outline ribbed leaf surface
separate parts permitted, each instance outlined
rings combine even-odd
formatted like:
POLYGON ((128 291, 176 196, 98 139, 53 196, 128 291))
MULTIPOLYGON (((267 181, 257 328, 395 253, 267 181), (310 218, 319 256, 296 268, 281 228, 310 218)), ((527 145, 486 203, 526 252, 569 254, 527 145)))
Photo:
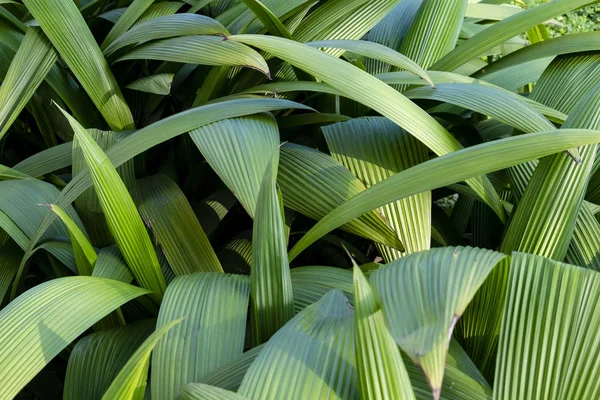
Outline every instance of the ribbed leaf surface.
POLYGON ((221 365, 230 361, 241 355, 243 351, 250 285, 245 277, 213 273, 199 273, 178 277, 169 285, 161 306, 157 324, 158 329, 179 318, 185 317, 184 321, 169 332, 165 336, 158 344, 152 358, 152 399, 178 398, 182 386, 191 382, 196 382, 221 365))
POLYGON ((119 372, 134 352, 151 333, 154 326, 154 321, 147 321, 91 334, 78 341, 70 355, 66 373, 63 400, 70 400, 87 399, 92 400, 100 400, 119 372))
POLYGON ((130 195, 122 180, 106 155, 80 124, 64 111, 63 112, 75 133, 94 182, 94 186, 107 221, 109 228, 130 268, 140 285, 152 291, 155 299, 160 299, 166 287, 165 280, 163 276, 147 232, 130 195))
MULTIPOLYGON (((368 117, 366 118, 357 118, 347 122, 326 126, 322 129, 333 157, 339 161, 351 171, 368 187, 373 185, 401 171, 428 160, 429 155, 426 147, 409 134, 384 117, 368 117)), ((387 205, 381 209, 382 213, 398 235, 408 254, 429 249, 431 241, 431 192, 425 192, 387 205)), ((388 262, 399 257, 402 253, 385 247, 382 252, 388 262)))
POLYGON ((94 277, 68 277, 53 280, 39 285, 19 296, 0 312, 0 324, 3 328, 0 334, 0 339, 3 345, 0 351, 0 379, 3 383, 0 388, 0 398, 13 398, 48 363, 64 348, 98 320, 119 306, 134 298, 147 293, 146 290, 119 282, 94 277))
POLYGON ((57 59, 57 54, 50 42, 38 28, 32 27, 27 30, 25 37, 12 61, 0 88, 0 139, 4 136, 44 79, 57 59))
POLYGON ((355 367, 353 313, 341 291, 332 290, 319 301, 306 308, 292 319, 268 341, 246 374, 239 390, 240 395, 256 400, 267 399, 339 399, 354 398, 357 393, 357 380, 355 367))
POLYGON ((381 306, 389 329, 393 337, 402 349, 416 364, 422 368, 433 391, 434 398, 438 398, 442 383, 447 350, 454 326, 489 273, 506 255, 485 249, 457 247, 446 247, 413 254, 390 263, 373 272, 369 278, 381 306))
POLYGON ((382 310, 376 299, 368 282, 359 267, 354 266, 355 309, 354 322, 356 331, 355 336, 356 361, 358 376, 358 381, 361 394, 364 399, 415 399, 407 372, 398 347, 386 326, 382 310))
POLYGON ((209 241, 185 196, 176 183, 164 174, 158 174, 138 181, 141 198, 139 210, 146 224, 150 227, 159 243, 171 267, 177 276, 198 272, 223 272, 221 265, 209 241))
POLYGON ((172 81, 175 74, 165 73, 164 74, 160 74, 148 76, 135 81, 127 85, 126 88, 143 92, 155 94, 160 95, 167 95, 170 93, 172 81))
POLYGON ((203 126, 190 132, 190 136, 207 161, 227 186, 235 195, 251 217, 254 217, 261 183, 271 156, 279 145, 279 134, 276 122, 270 114, 260 114, 251 116, 225 120, 203 126))
POLYGON ((565 399, 594 398, 600 396, 600 381, 596 378, 600 360, 596 357, 600 342, 600 338, 596 333, 600 327, 600 311, 596 306, 600 298, 600 275, 594 271, 561 263, 537 256, 520 253, 513 253, 501 332, 495 382, 494 399, 565 399))
POLYGON ((282 203, 278 191, 276 181, 279 162, 279 149, 277 148, 266 168, 262 181, 258 197, 253 228, 252 243, 252 267, 250 276, 251 298, 252 336, 254 346, 265 342, 287 322, 294 314, 294 304, 290 271, 287 255, 287 247, 282 203))

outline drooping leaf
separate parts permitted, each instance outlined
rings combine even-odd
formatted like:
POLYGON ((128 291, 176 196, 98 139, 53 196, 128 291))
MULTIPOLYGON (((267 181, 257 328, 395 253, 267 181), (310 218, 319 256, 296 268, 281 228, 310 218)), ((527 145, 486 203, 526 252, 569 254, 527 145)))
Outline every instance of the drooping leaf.
POLYGON ((55 205, 50 205, 51 210, 56 214, 66 226, 69 232, 78 269, 79 274, 91 276, 97 259, 97 255, 85 234, 69 216, 59 207, 55 205))
MULTIPOLYGON (((365 72, 343 61, 302 44, 276 37, 252 35, 237 35, 228 39, 258 47, 313 75, 339 90, 346 96, 374 109, 408 131, 439 155, 443 155, 459 150, 462 146, 447 131, 425 112, 392 88, 365 72)), ((469 183, 503 219, 504 213, 499 197, 487 179, 486 177, 469 179, 469 183)))
POLYGON ((172 81, 175 74, 165 73, 161 74, 153 75, 139 79, 127 85, 126 88, 143 92, 155 94, 160 95, 167 95, 170 93, 172 81))
POLYGON ((0 323, 3 327, 0 336, 3 345, 0 351, 0 378, 4 384, 0 387, 0 396, 4 398, 12 398, 49 362, 65 347, 98 320, 114 309, 134 298, 148 293, 146 290, 115 281, 91 277, 67 277, 52 280, 41 284, 26 292, 13 301, 0 312, 0 323))
POLYGON ((247 400, 247 398, 230 391, 213 386, 207 385, 200 383, 192 383, 184 386, 182 390, 182 400, 247 400))

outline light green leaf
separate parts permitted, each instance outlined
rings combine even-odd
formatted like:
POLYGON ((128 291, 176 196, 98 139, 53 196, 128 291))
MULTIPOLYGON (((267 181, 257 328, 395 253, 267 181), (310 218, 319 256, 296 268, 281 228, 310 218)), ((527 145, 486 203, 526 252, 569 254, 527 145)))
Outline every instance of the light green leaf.
POLYGON ((94 187, 98 196, 110 230, 116 241, 133 274, 140 285, 152 291, 153 298, 158 301, 162 296, 166 287, 166 283, 147 232, 134 204, 132 199, 118 173, 102 150, 77 121, 65 112, 61 110, 70 124, 79 143, 94 182, 94 187))
POLYGON ((146 388, 147 376, 151 352, 159 341, 163 338, 165 334, 175 326, 182 322, 184 318, 172 321, 157 328, 141 345, 122 368, 102 398, 104 400, 120 399, 125 400, 143 400, 146 388))
POLYGON ((398 347, 387 328, 381 308, 374 296, 370 286, 360 269, 355 264, 354 269, 355 310, 354 320, 355 328, 355 345, 357 362, 358 382, 363 399, 415 399, 407 372, 398 347))
POLYGON ((600 328, 600 311, 596 306, 600 298, 600 275, 594 271, 527 254, 513 253, 502 323, 494 389, 494 399, 565 399, 594 398, 600 396, 600 383, 594 376, 600 365, 596 354, 600 338, 595 334, 600 328))
POLYGON ((485 249, 458 247, 446 247, 413 254, 390 263, 373 272, 370 276, 370 282, 380 302, 390 333, 402 349, 423 371, 433 392, 434 399, 439 399, 443 378, 445 361, 450 339, 455 325, 474 295, 493 268, 506 256, 502 254, 485 249))
POLYGON ((269 77, 269 68, 266 62, 258 52, 236 41, 231 41, 219 36, 193 35, 160 40, 137 47, 115 61, 147 59, 218 66, 243 66, 255 69, 269 77))
POLYGON ((38 22, 54 46, 71 69, 107 122, 112 130, 117 131, 133 128, 134 124, 130 110, 122 95, 121 91, 92 34, 73 0, 57 0, 50 3, 45 0, 25 0, 24 3, 28 10, 38 22))
POLYGON ((95 276, 119 281, 127 283, 131 283, 133 281, 133 277, 117 245, 114 245, 100 249, 96 263, 92 276, 95 276))
POLYGON ((150 227, 161 246, 166 258, 176 275, 183 275, 198 272, 223 272, 221 265, 207 237, 195 216, 193 211, 184 194, 177 185, 167 175, 159 174, 138 181, 138 185, 141 195, 139 210, 146 224, 150 227))
POLYGON ((121 48, 131 45, 138 45, 153 40, 179 36, 198 35, 229 35, 228 30, 218 22, 206 16, 193 14, 177 14, 173 15, 159 17, 139 24, 120 36, 104 50, 104 55, 109 56, 121 48))
POLYGON ((251 290, 251 303, 252 335, 254 346, 264 343, 284 325, 294 314, 294 304, 289 264, 287 258, 286 236, 284 232, 283 207, 280 203, 276 182, 279 159, 279 149, 277 148, 268 165, 264 174, 258 196, 253 228, 252 245, 252 265, 250 282, 251 290))
POLYGON ((0 341, 4 344, 0 350, 0 379, 3 383, 0 388, 0 398, 13 398, 49 362, 64 348, 93 324, 111 311, 130 300, 149 292, 143 289, 119 282, 93 277, 68 277, 53 280, 41 284, 26 292, 13 301, 0 312, 0 324, 3 328, 0 334, 0 341))
POLYGON ((78 341, 69 357, 65 379, 63 400, 70 400, 86 399, 91 400, 100 400, 117 375, 135 351, 152 332, 155 325, 154 321, 150 320, 88 335, 78 341))
POLYGON ((265 345, 264 344, 252 348, 233 360, 222 365, 201 379, 201 383, 233 391, 237 391, 238 390, 247 371, 265 345))
MULTIPOLYGON (((274 55, 311 74, 339 90, 346 96, 374 109, 408 131, 439 155, 444 155, 458 150, 462 148, 458 141, 453 137, 427 113, 389 86, 365 72, 343 61, 305 45, 281 38, 267 36, 249 35, 230 36, 229 39, 255 46, 274 55)), ((504 214, 500 199, 486 177, 472 178, 469 183, 502 219, 504 214)))
POLYGON ((33 27, 28 29, 25 37, 12 61, 0 88, 0 139, 4 136, 44 79, 57 59, 57 55, 49 41, 38 28, 33 27))
POLYGON ((67 227, 72 244, 79 275, 84 275, 91 276, 95 264, 98 257, 94 249, 90 243, 86 235, 70 217, 59 207, 53 204, 49 206, 53 212, 58 215, 58 216, 65 225, 67 227))
POLYGON ((308 233, 301 238, 290 252, 290 261, 309 245, 325 234, 364 213, 392 202, 416 194, 461 181, 472 176, 492 172, 536 158, 552 154, 582 145, 599 142, 597 131, 562 129, 548 132, 532 133, 477 145, 418 165, 395 175, 358 194, 331 212, 317 223, 308 233))
POLYGON ((248 280, 241 276, 212 273, 199 273, 175 278, 168 288, 161 306, 157 326, 161 327, 181 317, 186 317, 183 323, 172 330, 159 342, 152 358, 152 399, 177 398, 180 393, 181 386, 191 382, 196 382, 221 365, 230 361, 242 354, 243 350, 248 306, 249 288, 248 280))
POLYGON ((247 372, 238 392, 241 395, 255 400, 284 398, 292 400, 299 399, 339 399, 354 398, 357 393, 356 373, 355 369, 353 313, 341 291, 332 290, 320 300, 304 309, 275 334, 264 347, 247 372))
POLYGON ((415 62, 409 58, 385 46, 372 42, 360 40, 323 40, 325 41, 309 42, 307 45, 318 48, 335 48, 347 50, 361 55, 365 57, 372 58, 389 64, 397 68, 409 71, 420 77, 431 86, 435 86, 433 82, 426 72, 415 62))
POLYGON ((155 94, 160 95, 166 95, 170 94, 172 81, 175 74, 165 73, 164 74, 160 74, 148 76, 137 80, 127 85, 126 88, 143 92, 155 94))

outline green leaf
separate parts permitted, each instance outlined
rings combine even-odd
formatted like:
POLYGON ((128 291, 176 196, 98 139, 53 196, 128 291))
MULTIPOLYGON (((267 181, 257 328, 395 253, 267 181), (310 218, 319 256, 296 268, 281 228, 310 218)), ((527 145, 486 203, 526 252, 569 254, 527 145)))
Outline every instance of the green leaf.
POLYGON ((250 216, 254 218, 261 183, 271 157, 279 145, 279 133, 276 122, 272 115, 266 114, 261 114, 238 118, 223 120, 211 124, 205 125, 190 132, 190 136, 209 164, 221 179, 234 194, 250 216))
POLYGON ((194 206, 194 211, 206 235, 210 237, 217 228, 219 224, 226 216, 231 209, 237 204, 237 200, 231 191, 227 190, 220 190, 209 195, 194 206))
POLYGON ((415 18, 402 43, 401 52, 421 66, 426 69, 452 50, 456 45, 467 7, 468 0, 424 0, 415 18))
POLYGON ((284 232, 283 207, 280 203, 276 182, 279 159, 279 149, 277 148, 266 168, 258 196, 252 238, 252 265, 250 282, 251 290, 251 301, 252 335, 254 346, 265 342, 283 326, 294 314, 294 304, 289 264, 287 258, 286 236, 284 232))
POLYGON ((401 348, 423 371, 433 392, 434 399, 438 399, 442 385, 446 355, 455 324, 491 270, 506 256, 502 254, 485 249, 458 247, 446 247, 413 254, 383 266, 370 275, 370 282, 380 302, 390 333, 401 348))
POLYGON ((269 77, 269 68, 266 62, 258 52, 236 41, 231 41, 219 36, 193 35, 160 40, 139 46, 115 61, 147 59, 217 66, 243 66, 255 69, 269 77))
POLYGON ((264 25, 271 34, 274 35, 287 38, 292 40, 292 37, 289 31, 273 13, 269 10, 265 4, 258 0, 241 0, 257 17, 264 25))
POLYGON ((536 43, 514 52, 485 67, 485 74, 492 73, 520 64, 548 57, 573 53, 599 50, 598 40, 600 32, 585 32, 576 34, 562 36, 536 43))
POLYGON ((0 339, 3 345, 0 351, 0 378, 3 384, 0 388, 0 396, 4 398, 13 398, 49 362, 64 348, 98 320, 116 308, 134 298, 148 293, 146 290, 115 281, 90 277, 69 277, 52 280, 41 284, 26 292, 13 301, 0 312, 0 324, 3 328, 0 334, 0 339))
POLYGON ((121 91, 93 36, 77 7, 72 0, 58 0, 51 3, 44 0, 25 0, 24 4, 31 13, 84 88, 112 130, 117 131, 133 128, 134 124, 130 110, 122 95, 121 91))
MULTIPOLYGON (((458 150, 462 148, 458 141, 453 137, 427 113, 392 88, 365 72, 343 61, 305 45, 281 38, 253 35, 230 36, 230 40, 238 41, 258 47, 311 74, 339 90, 346 96, 374 109, 408 131, 438 155, 444 155, 458 150)), ((486 177, 472 178, 468 182, 495 211, 503 219, 504 213, 500 199, 486 177)))
MULTIPOLYGON (((429 155, 426 147, 409 134, 384 117, 368 117, 366 118, 357 118, 347 122, 327 126, 322 129, 333 157, 344 165, 368 187, 388 178, 401 171, 428 160, 429 155)), ((431 241, 431 192, 424 192, 412 197, 385 206, 380 211, 393 228, 404 246, 407 254, 429 249, 431 241)), ((381 248, 382 255, 388 261, 398 258, 401 253, 390 248, 381 248)))
POLYGON ((309 306, 299 313, 275 334, 264 347, 247 372, 238 392, 242 396, 257 400, 277 398, 294 399, 320 398, 337 399, 354 398, 358 392, 355 367, 353 313, 341 291, 332 290, 319 301, 309 306))
POLYGON ((584 130, 561 129, 548 132, 532 133, 477 145, 418 165, 395 175, 363 191, 344 203, 318 222, 308 233, 301 238, 289 253, 290 262, 303 250, 316 240, 332 230, 369 211, 387 204, 424 191, 441 187, 464 180, 472 176, 492 172, 536 158, 552 154, 582 145, 599 142, 596 131, 584 130))
MULTIPOLYGON (((250 100, 237 100, 198 107, 168 117, 137 131, 107 150, 107 155, 113 165, 117 167, 154 146, 196 128, 219 120, 281 109, 297 108, 302 109, 310 108, 294 102, 278 99, 252 99, 250 100)), ((44 203, 53 202, 64 209, 84 191, 92 185, 92 180, 88 170, 77 175, 61 192, 56 201, 45 201, 44 203)), ((38 226, 37 230, 32 238, 33 247, 55 219, 53 213, 45 218, 38 226)))
POLYGON ((182 400, 243 400, 247 398, 230 391, 213 386, 207 385, 200 383, 193 383, 184 386, 182 389, 182 400))
POLYGON ((79 274, 84 275, 91 276, 95 264, 98 257, 94 249, 85 234, 69 216, 59 207, 53 204, 49 206, 53 212, 58 215, 58 216, 68 229, 70 238, 73 246, 73 250, 79 274))
POLYGON ((119 281, 127 283, 131 283, 133 281, 133 277, 117 245, 114 245, 100 249, 96 263, 92 276, 95 276, 119 281))
POLYGON ((523 32, 558 15, 574 10, 591 3, 591 0, 556 0, 551 2, 537 6, 519 13, 494 24, 477 34, 455 49, 446 55, 432 66, 428 69, 440 71, 451 71, 459 67, 472 59, 482 55, 489 49, 504 42, 513 37, 518 33, 523 32))
MULTIPOLYGON (((502 244, 502 251, 509 253, 514 250, 535 254, 558 260, 564 260, 571 239, 577 216, 583 201, 594 161, 596 157, 596 143, 578 149, 581 155, 581 165, 577 165, 567 154, 556 154, 543 158, 535 170, 509 226, 502 244)), ((597 91, 600 87, 600 78, 595 85, 587 91, 574 108, 562 129, 575 128, 583 128, 596 129, 600 128, 600 119, 595 115, 600 108, 600 95, 597 91)))
MULTIPOLYGON (((364 184, 342 165, 329 156, 311 148, 290 143, 286 143, 281 149, 281 154, 278 181, 283 194, 284 205, 313 219, 319 220, 341 204, 365 190, 364 184)), ((372 212, 342 226, 342 229, 401 250, 403 247, 396 234, 378 212, 372 212)))
POLYGON ((44 79, 57 59, 57 55, 47 38, 37 28, 33 27, 28 29, 24 39, 12 61, 0 88, 0 139, 4 136, 44 79))
POLYGON ((159 300, 164 292, 166 284, 150 239, 133 201, 118 173, 102 150, 77 121, 65 112, 61 110, 71 126, 79 143, 94 182, 94 187, 98 196, 110 230, 116 241, 133 274, 140 285, 152 291, 154 300, 159 300))
POLYGON ((64 386, 64 400, 93 399, 101 399, 117 375, 135 351, 152 332, 155 325, 154 321, 145 321, 117 328, 88 335, 78 341, 69 357, 64 386))
POLYGON ((600 395, 600 383, 594 376, 600 366, 596 353, 600 338, 595 334, 600 328, 600 313, 596 305, 600 299, 600 275, 594 271, 527 254, 513 253, 501 331, 494 389, 494 399, 512 399, 516 398, 539 399, 563 399, 594 398, 600 395))
POLYGON ((365 57, 372 58, 389 64, 397 68, 409 71, 420 77, 431 86, 435 86, 433 82, 425 70, 424 70, 415 62, 409 58, 385 46, 372 42, 361 40, 323 40, 325 41, 309 42, 307 45, 318 48, 335 48, 347 50, 361 55, 365 57))
POLYGON ((182 322, 184 318, 172 321, 157 328, 141 345, 122 368, 102 398, 105 400, 117 399, 130 400, 143 400, 146 388, 147 376, 151 352, 159 341, 163 338, 165 334, 175 326, 182 322))
POLYGON ((134 45, 138 45, 153 40, 179 36, 198 35, 229 35, 228 30, 218 22, 206 16, 193 14, 177 14, 173 15, 159 17, 139 24, 134 27, 120 36, 104 50, 104 55, 109 56, 118 50, 127 46, 134 45))
POLYGON ((126 88, 143 92, 155 94, 160 95, 169 95, 174 74, 164 73, 165 74, 160 74, 148 76, 137 80, 127 85, 126 88))
POLYGON ((9 288, 18 269, 21 260, 23 256, 23 253, 19 246, 13 241, 10 241, 3 244, 0 248, 0 299, 4 299, 9 288))
POLYGON ((159 242, 168 261, 176 275, 183 275, 198 272, 223 272, 221 265, 207 237, 195 216, 193 211, 184 194, 177 185, 167 175, 159 174, 138 181, 138 185, 141 195, 139 210, 145 222, 151 229, 159 242))
POLYGON ((294 297, 295 311, 299 312, 308 306, 316 302, 333 289, 341 289, 351 305, 354 303, 353 273, 349 270, 338 268, 322 266, 293 267, 290 272, 294 297))
POLYGON ((363 399, 415 399, 414 393, 398 347, 385 324, 384 317, 380 306, 374 296, 371 288, 359 267, 354 266, 355 313, 354 320, 356 330, 355 339, 356 358, 359 388, 363 399))
POLYGON ((178 398, 181 386, 191 382, 196 382, 221 365, 230 361, 242 354, 243 350, 250 287, 247 279, 241 276, 212 273, 199 273, 175 278, 168 288, 161 306, 157 326, 161 327, 181 317, 186 317, 183 323, 167 333, 159 343, 152 357, 152 393, 157 398, 178 398))
POLYGON ((147 8, 151 6, 154 0, 134 0, 120 17, 102 42, 101 49, 105 49, 109 45, 114 42, 117 38, 129 30, 139 17, 145 12, 147 8))
POLYGON ((220 366, 201 379, 201 383, 233 391, 237 391, 248 369, 265 346, 264 344, 252 348, 233 360, 220 366))

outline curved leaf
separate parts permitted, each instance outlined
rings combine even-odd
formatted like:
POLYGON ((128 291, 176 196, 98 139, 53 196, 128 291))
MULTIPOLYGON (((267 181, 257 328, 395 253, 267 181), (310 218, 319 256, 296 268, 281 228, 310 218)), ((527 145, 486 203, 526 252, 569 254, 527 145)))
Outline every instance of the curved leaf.
POLYGON ((115 61, 147 59, 218 66, 244 66, 255 69, 269 76, 269 68, 262 56, 254 50, 240 43, 228 40, 219 36, 213 36, 193 35, 160 40, 139 46, 115 61))
POLYGON ((68 277, 53 280, 39 285, 19 296, 0 312, 0 324, 3 328, 0 334, 0 341, 4 344, 0 350, 0 379, 3 383, 0 388, 0 396, 4 398, 12 398, 49 362, 65 347, 93 324, 111 311, 130 300, 149 292, 143 289, 119 282, 93 277, 68 277))
POLYGON ((155 94, 160 95, 167 95, 170 93, 172 81, 175 74, 163 73, 165 74, 161 74, 153 75, 139 79, 127 85, 126 88, 143 92, 155 94))

